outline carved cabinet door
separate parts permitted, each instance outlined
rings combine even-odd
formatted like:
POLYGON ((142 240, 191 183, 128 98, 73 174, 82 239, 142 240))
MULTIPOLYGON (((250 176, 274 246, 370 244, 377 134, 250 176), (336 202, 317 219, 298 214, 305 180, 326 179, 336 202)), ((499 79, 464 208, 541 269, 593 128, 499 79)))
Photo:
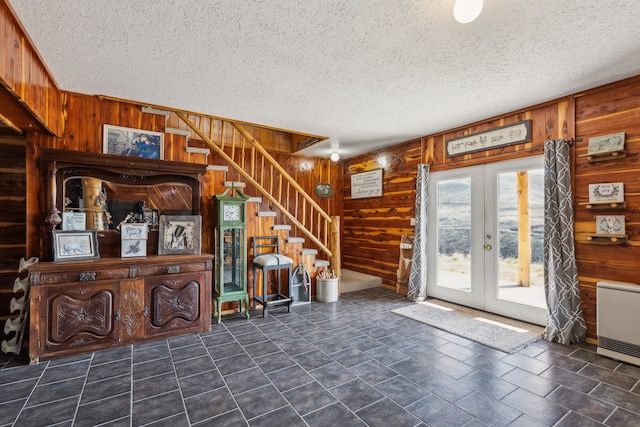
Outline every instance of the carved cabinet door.
POLYGON ((146 335, 170 333, 174 331, 183 331, 190 328, 201 328, 204 322, 211 322, 205 315, 208 310, 203 310, 201 304, 209 302, 203 296, 204 282, 206 275, 202 272, 195 272, 191 273, 181 273, 150 277, 145 279, 145 290, 149 313, 146 325, 146 335))
POLYGON ((44 336, 39 345, 44 345, 44 353, 55 353, 71 351, 81 347, 87 349, 106 344, 119 341, 119 332, 115 320, 115 314, 119 311, 118 281, 107 281, 109 282, 88 284, 86 282, 68 283, 57 286, 49 286, 44 288, 43 300, 47 302, 40 307, 47 312, 41 319, 48 324, 40 326, 40 333, 44 336))

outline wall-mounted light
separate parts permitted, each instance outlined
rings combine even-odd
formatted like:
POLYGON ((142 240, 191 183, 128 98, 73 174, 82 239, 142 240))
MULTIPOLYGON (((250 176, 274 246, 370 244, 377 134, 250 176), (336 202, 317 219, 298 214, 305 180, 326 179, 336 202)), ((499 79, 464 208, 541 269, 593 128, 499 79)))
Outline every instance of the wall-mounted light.
POLYGON ((334 151, 334 152, 331 153, 330 157, 331 161, 337 162, 338 160, 339 162, 340 157, 339 153, 334 151))
POLYGON ((308 161, 303 161, 300 165, 300 170, 302 171, 306 171, 311 169, 312 167, 310 162, 308 161))
POLYGON ((483 6, 483 0, 456 0, 454 5, 453 12, 454 18, 460 23, 469 23, 475 20, 480 14, 482 10, 483 6))

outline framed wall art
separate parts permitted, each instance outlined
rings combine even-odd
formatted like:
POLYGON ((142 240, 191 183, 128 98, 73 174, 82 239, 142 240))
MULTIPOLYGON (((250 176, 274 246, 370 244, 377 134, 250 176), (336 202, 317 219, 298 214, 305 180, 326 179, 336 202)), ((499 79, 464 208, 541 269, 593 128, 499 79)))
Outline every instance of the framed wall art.
POLYGON ((605 215, 601 216, 596 216, 596 235, 601 236, 613 236, 618 237, 626 235, 625 224, 625 217, 622 215, 605 215))
POLYGON ((75 260, 94 259, 99 258, 99 254, 98 247, 96 230, 74 231, 52 230, 54 262, 75 260))
POLYGON ((504 126, 490 130, 452 139, 446 141, 446 156, 449 157, 480 151, 487 150, 503 146, 531 141, 531 120, 526 120, 510 125, 504 126))
POLYGON ((135 157, 154 159, 164 159, 164 134, 160 132, 156 132, 104 124, 103 132, 103 152, 106 154, 114 154, 135 157))
POLYGON ((325 198, 330 197, 333 193, 333 189, 330 183, 319 183, 315 185, 314 190, 315 195, 320 198, 325 198))
POLYGON ((606 153, 623 150, 625 142, 625 132, 621 132, 619 133, 601 136, 599 137, 589 138, 588 145, 588 154, 597 154, 606 153))
POLYGON ((374 197, 381 197, 383 194, 382 174, 383 168, 370 171, 351 175, 351 198, 356 199, 374 197))
POLYGON ((620 182, 616 183, 609 183, 589 184, 589 203, 620 203, 624 201, 624 183, 620 182))
POLYGON ((161 215, 160 218, 159 230, 158 255, 173 254, 201 254, 201 215, 161 215))

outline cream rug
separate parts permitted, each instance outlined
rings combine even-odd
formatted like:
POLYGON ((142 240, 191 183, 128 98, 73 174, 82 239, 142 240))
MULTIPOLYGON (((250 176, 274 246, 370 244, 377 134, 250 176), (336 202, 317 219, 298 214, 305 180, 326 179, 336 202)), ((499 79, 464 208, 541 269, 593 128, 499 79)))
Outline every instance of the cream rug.
POLYGON ((513 353, 540 338, 543 331, 543 327, 499 316, 462 306, 434 299, 412 304, 392 310, 392 312, 418 321, 448 332, 508 353, 513 353))

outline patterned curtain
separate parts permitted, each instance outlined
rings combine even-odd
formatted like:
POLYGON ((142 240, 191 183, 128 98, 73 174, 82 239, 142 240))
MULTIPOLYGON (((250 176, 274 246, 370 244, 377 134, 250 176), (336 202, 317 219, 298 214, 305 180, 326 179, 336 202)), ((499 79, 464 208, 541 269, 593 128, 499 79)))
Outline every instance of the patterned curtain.
POLYGON ((586 335, 586 325, 582 314, 574 246, 574 216, 572 202, 570 163, 570 148, 564 139, 545 141, 544 156, 545 180, 544 178, 545 194, 544 212, 545 216, 544 229, 544 286, 549 313, 546 327, 543 334, 546 340, 567 345, 573 342, 582 342, 586 335))
POLYGON ((413 245, 412 264, 409 280, 407 297, 416 302, 425 300, 427 296, 427 233, 428 225, 427 210, 429 198, 428 193, 429 165, 425 164, 419 164, 418 171, 416 189, 415 228, 413 245))

